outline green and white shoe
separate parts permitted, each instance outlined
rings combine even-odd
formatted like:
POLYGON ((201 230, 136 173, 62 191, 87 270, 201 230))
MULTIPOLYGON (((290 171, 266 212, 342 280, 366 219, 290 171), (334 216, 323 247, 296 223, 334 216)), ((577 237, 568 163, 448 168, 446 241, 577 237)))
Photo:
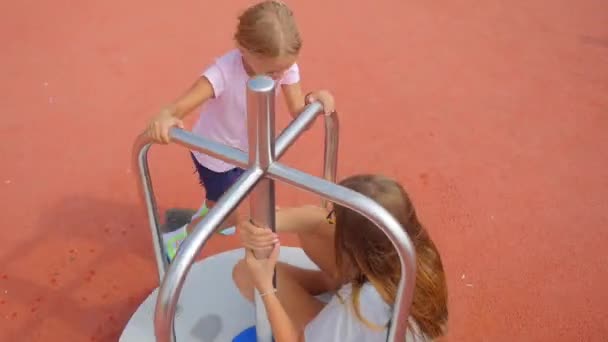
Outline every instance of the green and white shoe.
MULTIPOLYGON (((188 237, 187 225, 196 218, 203 217, 210 211, 204 202, 203 205, 196 211, 189 209, 171 209, 166 212, 166 222, 163 231, 169 231, 162 236, 169 263, 173 260, 181 244, 188 237)), ((224 235, 226 236, 235 234, 237 228, 233 227, 229 227, 218 232, 218 234, 224 235)))
POLYGON ((165 249, 169 263, 173 260, 182 242, 186 239, 187 235, 187 228, 186 230, 187 225, 184 226, 172 232, 163 234, 163 240, 165 244, 165 249))
MULTIPOLYGON (((205 202, 195 215, 193 215, 192 220, 193 220, 198 217, 202 217, 206 215, 209 211, 208 207, 207 207, 205 202)), ((227 236, 235 234, 237 228, 233 227, 229 227, 222 230, 218 232, 218 234, 227 236)))
POLYGON ((193 215, 191 220, 193 220, 196 218, 205 216, 209 211, 208 207, 206 206, 206 202, 204 202, 197 212, 193 215))
POLYGON ((162 229, 165 233, 162 236, 168 260, 171 262, 174 258, 180 245, 184 241, 187 236, 187 232, 186 228, 196 211, 192 209, 175 208, 167 210, 165 215, 166 219, 162 229))

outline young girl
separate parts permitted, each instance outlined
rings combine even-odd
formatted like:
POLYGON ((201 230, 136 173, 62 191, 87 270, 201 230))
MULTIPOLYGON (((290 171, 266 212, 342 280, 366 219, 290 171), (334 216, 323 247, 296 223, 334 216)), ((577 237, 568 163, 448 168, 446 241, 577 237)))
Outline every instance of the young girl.
MULTIPOLYGON (((307 341, 385 342, 391 313, 401 275, 398 255, 388 238, 366 218, 349 209, 337 205, 329 214, 323 208, 307 207, 278 210, 276 230, 298 233, 303 250, 319 266, 320 271, 306 270, 277 262, 279 247, 278 237, 267 228, 259 228, 247 222, 240 223, 238 229, 247 252, 245 259, 238 263, 233 270, 233 277, 242 294, 253 301, 253 287, 257 288, 263 299, 275 340, 279 342, 307 341), (268 248, 274 245, 270 259, 256 260, 251 250, 268 248), (328 304, 314 297, 327 292, 336 292, 328 304), (276 264, 278 291, 272 285, 272 274, 276 264)), ((413 205, 403 188, 393 180, 377 175, 358 175, 342 181, 341 185, 374 199, 398 220, 413 242, 417 257, 416 279, 413 302, 408 320, 407 342, 431 341, 443 335, 448 318, 446 281, 440 256, 428 234, 417 218, 413 205)))
MULTIPOLYGON (((169 143, 169 129, 174 126, 184 128, 182 120, 197 106, 204 104, 198 120, 193 127, 193 133, 244 151, 248 151, 246 99, 246 82, 252 76, 262 74, 270 76, 279 84, 291 115, 295 117, 302 111, 306 103, 317 100, 323 103, 325 113, 334 112, 334 100, 328 91, 316 91, 304 96, 300 84, 299 68, 296 63, 302 44, 292 12, 286 5, 278 1, 264 1, 247 9, 238 19, 238 24, 235 36, 236 48, 217 59, 195 82, 185 94, 163 109, 150 123, 146 133, 154 140, 161 143, 169 143)), ((191 155, 202 185, 206 193, 206 201, 193 218, 204 215, 244 171, 230 164, 194 150, 191 155)), ((174 257, 177 248, 187 234, 187 228, 183 228, 164 236, 170 260, 174 257)), ((230 221, 235 221, 233 216, 224 226, 230 225, 230 221)))

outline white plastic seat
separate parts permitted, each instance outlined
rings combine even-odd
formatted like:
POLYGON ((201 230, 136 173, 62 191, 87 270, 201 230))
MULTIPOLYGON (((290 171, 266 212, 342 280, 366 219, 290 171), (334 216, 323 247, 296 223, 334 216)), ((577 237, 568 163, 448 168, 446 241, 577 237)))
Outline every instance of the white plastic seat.
MULTIPOLYGON (((244 249, 235 249, 208 257, 199 262, 193 264, 180 296, 175 323, 176 338, 178 342, 231 342, 233 338, 244 330, 255 325, 255 310, 253 304, 247 301, 241 296, 232 279, 232 269, 244 253, 244 249)), ((121 342, 150 342, 155 341, 153 322, 158 289, 157 287, 139 307, 127 324, 119 340, 121 342)), ((318 269, 316 265, 306 256, 302 249, 293 247, 281 247, 279 259, 284 262, 307 269, 318 269)))

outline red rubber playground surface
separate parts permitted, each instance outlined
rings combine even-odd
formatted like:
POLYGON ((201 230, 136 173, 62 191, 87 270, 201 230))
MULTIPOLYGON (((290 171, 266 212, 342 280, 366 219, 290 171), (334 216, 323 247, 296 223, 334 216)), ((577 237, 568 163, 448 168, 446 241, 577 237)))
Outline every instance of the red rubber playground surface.
MULTIPOLYGON (((456 1, 291 1, 306 43, 300 61, 305 89, 324 87, 335 92, 342 119, 339 177, 361 172, 379 172, 398 178, 408 189, 442 253, 449 280, 450 308, 449 341, 604 341, 608 333, 608 259, 605 248, 608 242, 608 5, 604 0, 456 1)), ((0 341, 116 341, 131 314, 157 284, 151 240, 130 162, 132 141, 159 107, 183 91, 212 58, 229 49, 237 13, 248 1, 58 1, 48 2, 18 1, 1 2, 1 128, 0 207, 3 226, 0 232, 0 341)), ((201 195, 187 152, 175 145, 152 149, 151 165, 161 207, 198 207, 201 195)), ((320 121, 285 156, 283 162, 318 176, 321 172, 323 131, 320 121)), ((314 203, 314 197, 281 184, 278 196, 280 206, 314 203)), ((236 237, 214 237, 205 254, 236 247, 236 237)), ((282 103, 277 128, 288 123, 282 103)))

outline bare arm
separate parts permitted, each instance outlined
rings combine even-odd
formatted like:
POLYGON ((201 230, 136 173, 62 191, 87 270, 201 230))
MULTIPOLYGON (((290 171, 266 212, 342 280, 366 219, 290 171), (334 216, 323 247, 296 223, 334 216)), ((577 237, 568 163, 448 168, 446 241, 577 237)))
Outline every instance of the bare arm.
POLYGON ((185 93, 168 106, 173 110, 172 115, 177 118, 182 119, 192 112, 193 109, 202 104, 209 99, 214 97, 214 93, 212 85, 206 77, 200 76, 185 93))
POLYGON ((273 248, 268 258, 264 259, 256 259, 252 250, 246 250, 245 261, 253 281, 261 296, 270 323, 275 342, 304 342, 303 330, 300 329, 289 316, 276 294, 273 284, 273 275, 277 262, 280 249, 280 244, 276 244, 273 248))
POLYGON ((297 117, 304 108, 306 104, 305 101, 305 97, 302 91, 300 82, 288 85, 282 85, 283 94, 288 107, 289 112, 293 118, 297 117))
POLYGON ((294 118, 300 114, 308 103, 316 101, 320 101, 323 105, 323 109, 326 114, 333 112, 335 109, 335 105, 333 95, 325 90, 314 91, 306 95, 303 94, 300 83, 295 83, 288 85, 282 85, 284 97, 291 115, 294 118))
POLYGON ((184 127, 182 120, 185 117, 195 108, 214 96, 213 87, 207 78, 203 76, 194 82, 194 84, 180 97, 170 104, 161 109, 160 113, 150 121, 146 130, 146 134, 154 140, 161 143, 166 143, 170 142, 169 131, 170 128, 176 126, 182 128, 184 127))
POLYGON ((289 317, 276 295, 271 294, 262 297, 267 312, 269 321, 273 332, 275 342, 304 342, 304 333, 298 330, 293 322, 289 317))
MULTIPOLYGON (((327 210, 320 207, 310 205, 299 207, 281 209, 276 212, 276 228, 277 232, 303 233, 317 233, 325 232, 325 234, 333 234, 333 230, 328 230, 326 219, 328 213, 327 210)), ((264 250, 275 244, 278 240, 278 236, 274 234, 267 228, 261 228, 254 225, 248 219, 239 223, 237 227, 243 243, 247 248, 257 250, 259 249, 264 250)))

